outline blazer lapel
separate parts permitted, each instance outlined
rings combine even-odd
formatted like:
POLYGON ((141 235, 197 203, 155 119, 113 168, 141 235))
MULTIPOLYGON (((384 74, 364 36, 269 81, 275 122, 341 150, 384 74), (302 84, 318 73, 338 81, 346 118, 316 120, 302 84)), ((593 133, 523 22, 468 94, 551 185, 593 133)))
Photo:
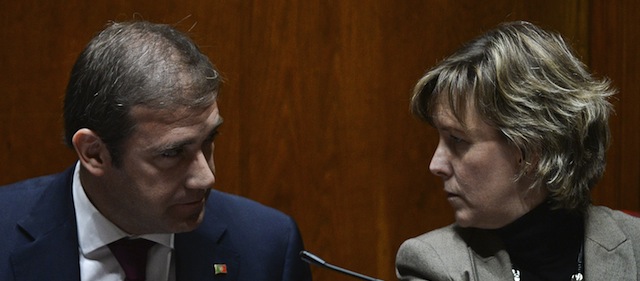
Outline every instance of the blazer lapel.
POLYGON ((624 233, 613 221, 611 217, 600 209, 593 206, 589 208, 585 229, 585 277, 589 280, 636 280, 634 279, 623 279, 627 276, 637 276, 637 269, 635 266, 633 249, 630 241, 624 233))
POLYGON ((14 271, 17 280, 80 280, 78 244, 74 210, 71 192, 71 180, 74 169, 70 169, 59 175, 42 193, 30 215, 18 222, 18 227, 22 229, 25 234, 25 239, 29 242, 11 254, 11 261, 14 271))
POLYGON ((462 280, 474 280, 478 281, 485 280, 510 280, 514 277, 511 272, 511 261, 501 241, 495 235, 488 231, 474 228, 456 228, 456 230, 468 246, 467 248, 471 266, 470 276, 461 276, 462 280))
POLYGON ((508 254, 504 249, 497 252, 492 256, 483 257, 469 248, 469 253, 472 265, 473 272, 472 275, 476 278, 471 278, 470 280, 510 280, 514 277, 511 272, 511 263, 508 254))
POLYGON ((176 264, 176 275, 178 281, 187 281, 214 280, 218 281, 237 280, 240 268, 239 255, 233 250, 233 246, 225 238, 226 230, 226 226, 217 222, 211 222, 213 226, 208 226, 204 223, 197 229, 191 232, 176 234, 175 238, 176 264), (219 268, 225 267, 226 273, 221 270, 216 272, 215 267, 217 264, 219 268))

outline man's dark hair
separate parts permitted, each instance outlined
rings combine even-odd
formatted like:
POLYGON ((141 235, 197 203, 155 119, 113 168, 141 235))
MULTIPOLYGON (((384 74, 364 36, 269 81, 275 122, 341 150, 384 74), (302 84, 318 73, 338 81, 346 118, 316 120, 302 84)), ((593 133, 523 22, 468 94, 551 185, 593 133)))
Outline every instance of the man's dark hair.
POLYGON ((106 145, 116 166, 121 165, 122 144, 135 128, 135 122, 129 114, 132 107, 137 106, 171 110, 180 107, 206 107, 215 102, 221 79, 214 66, 189 37, 172 26, 142 21, 111 23, 91 40, 79 56, 72 70, 64 101, 65 143, 72 148, 72 137, 79 129, 86 128, 96 133, 106 145))

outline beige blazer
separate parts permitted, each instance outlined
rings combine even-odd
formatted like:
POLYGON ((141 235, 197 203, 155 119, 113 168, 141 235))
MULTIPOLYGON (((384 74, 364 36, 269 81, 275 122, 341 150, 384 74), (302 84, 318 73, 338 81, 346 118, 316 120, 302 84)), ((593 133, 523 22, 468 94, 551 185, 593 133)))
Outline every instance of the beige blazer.
MULTIPOLYGON (((462 280, 475 281, 498 280, 513 280, 510 259, 499 240, 489 232, 477 229, 466 229, 450 225, 405 241, 399 248, 396 259, 396 272, 399 280, 462 280)), ((640 280, 640 219, 602 206, 590 206, 587 212, 585 228, 585 281, 607 281, 640 280)))

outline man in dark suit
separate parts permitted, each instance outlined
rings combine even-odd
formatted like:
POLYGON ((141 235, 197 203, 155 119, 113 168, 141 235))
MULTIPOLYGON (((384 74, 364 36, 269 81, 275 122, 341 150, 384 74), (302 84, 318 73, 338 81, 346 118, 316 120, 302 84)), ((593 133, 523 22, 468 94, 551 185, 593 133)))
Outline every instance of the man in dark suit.
POLYGON ((250 200, 210 189, 216 180, 213 158, 214 139, 222 122, 216 100, 221 78, 215 68, 186 35, 169 26, 138 21, 111 24, 93 38, 78 58, 71 74, 64 103, 65 137, 68 145, 76 151, 79 161, 63 173, 28 180, 0 188, 0 232, 0 280, 292 280, 311 280, 309 268, 297 255, 304 248, 297 226, 289 216, 250 200))

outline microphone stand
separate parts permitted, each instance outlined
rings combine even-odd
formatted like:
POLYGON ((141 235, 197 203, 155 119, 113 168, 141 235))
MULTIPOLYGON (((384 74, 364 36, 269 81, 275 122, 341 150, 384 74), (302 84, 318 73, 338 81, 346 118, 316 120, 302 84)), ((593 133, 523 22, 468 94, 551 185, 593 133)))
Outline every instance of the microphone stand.
POLYGON ((323 260, 317 256, 307 251, 304 250, 300 252, 300 256, 302 260, 310 264, 312 264, 339 272, 350 276, 364 280, 371 281, 382 281, 384 280, 374 278, 339 267, 328 263, 323 260))

